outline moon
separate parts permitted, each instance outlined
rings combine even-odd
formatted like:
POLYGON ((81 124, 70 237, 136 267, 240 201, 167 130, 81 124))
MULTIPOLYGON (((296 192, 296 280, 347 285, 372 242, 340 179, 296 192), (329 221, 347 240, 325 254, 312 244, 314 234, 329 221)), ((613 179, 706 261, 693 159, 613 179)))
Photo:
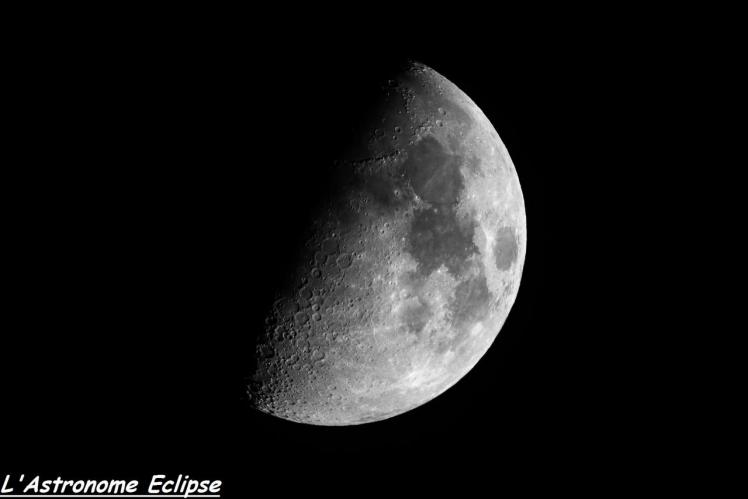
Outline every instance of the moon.
POLYGON ((346 146, 334 161, 334 192, 310 227, 298 261, 289 262, 288 282, 267 314, 265 329, 253 353, 255 368, 247 389, 253 408, 293 422, 331 426, 354 425, 387 419, 422 405, 449 389, 477 364, 498 335, 517 296, 526 252, 526 213, 518 176, 507 150, 487 117, 463 91, 437 72, 421 63, 413 63, 381 86, 380 101, 363 137, 346 146))

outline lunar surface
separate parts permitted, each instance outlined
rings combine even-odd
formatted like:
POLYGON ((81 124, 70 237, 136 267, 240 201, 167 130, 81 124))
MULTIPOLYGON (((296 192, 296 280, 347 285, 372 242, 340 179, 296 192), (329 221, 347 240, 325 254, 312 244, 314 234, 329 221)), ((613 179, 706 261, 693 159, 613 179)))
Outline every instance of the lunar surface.
POLYGON ((485 354, 504 324, 518 291, 526 250, 526 223, 524 203, 517 173, 506 149, 489 120, 467 95, 433 69, 414 62, 396 78, 383 83, 379 105, 366 136, 334 158, 336 191, 309 229, 301 258, 288 267, 289 283, 277 298, 265 321, 266 329, 256 345, 256 368, 247 390, 254 408, 286 420, 317 425, 352 425, 384 420, 429 402, 460 380, 485 354))

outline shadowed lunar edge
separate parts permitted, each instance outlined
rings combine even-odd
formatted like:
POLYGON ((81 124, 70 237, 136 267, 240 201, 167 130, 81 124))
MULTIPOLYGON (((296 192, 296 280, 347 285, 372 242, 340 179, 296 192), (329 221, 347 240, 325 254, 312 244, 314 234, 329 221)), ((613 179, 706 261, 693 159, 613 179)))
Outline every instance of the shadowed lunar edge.
POLYGON ((292 281, 268 313, 266 330, 256 349, 257 368, 249 387, 250 400, 258 410, 292 421, 323 425, 351 425, 386 419, 423 404, 448 389, 476 364, 496 337, 516 297, 526 250, 526 227, 524 203, 516 171, 496 131, 477 106, 453 84, 427 66, 413 64, 396 79, 383 86, 378 118, 361 146, 352 146, 337 162, 337 194, 311 226, 301 260, 293 264, 292 281))

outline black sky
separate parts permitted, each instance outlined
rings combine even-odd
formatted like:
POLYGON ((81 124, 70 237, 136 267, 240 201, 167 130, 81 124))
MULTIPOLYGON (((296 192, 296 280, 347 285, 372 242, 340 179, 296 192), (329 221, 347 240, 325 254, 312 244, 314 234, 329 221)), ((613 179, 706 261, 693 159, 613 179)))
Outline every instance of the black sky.
POLYGON ((486 469, 494 475, 606 468, 596 456, 614 456, 631 432, 619 364, 626 319, 610 310, 622 288, 609 292, 611 280, 628 287, 632 278, 614 245, 625 244, 632 227, 618 225, 619 208, 610 201, 630 180, 615 171, 625 151, 610 137, 624 126, 632 82, 610 62, 620 56, 618 49, 516 36, 488 45, 457 43, 425 48, 361 46, 343 35, 318 43, 303 36, 286 40, 216 36, 212 40, 116 38, 100 44, 83 37, 78 42, 30 47, 39 58, 25 60, 18 100, 27 110, 17 129, 30 131, 8 188, 9 293, 2 351, 3 451, 15 470, 50 470, 88 477, 94 472, 138 477, 167 471, 224 479, 227 491, 246 491, 264 483, 283 483, 300 492, 334 474, 340 487, 380 476, 435 476, 455 470, 486 469), (527 211, 528 250, 518 298, 500 335, 479 364, 449 391, 422 407, 387 421, 348 428, 323 428, 287 423, 252 411, 243 395, 250 330, 262 319, 268 288, 281 272, 308 204, 325 188, 319 168, 359 109, 366 106, 372 82, 409 58, 433 67, 467 93, 490 119, 506 145, 519 175, 527 211))

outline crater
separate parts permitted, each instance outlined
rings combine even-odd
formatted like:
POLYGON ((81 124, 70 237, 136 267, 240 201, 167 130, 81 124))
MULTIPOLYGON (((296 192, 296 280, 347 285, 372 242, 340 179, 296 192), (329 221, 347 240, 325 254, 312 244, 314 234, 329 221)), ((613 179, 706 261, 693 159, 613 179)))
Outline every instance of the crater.
POLYGON ((439 113, 443 116, 448 116, 459 123, 468 127, 473 127, 474 121, 470 115, 470 113, 461 106, 449 99, 445 98, 437 98, 435 100, 435 104, 444 111, 439 113))

